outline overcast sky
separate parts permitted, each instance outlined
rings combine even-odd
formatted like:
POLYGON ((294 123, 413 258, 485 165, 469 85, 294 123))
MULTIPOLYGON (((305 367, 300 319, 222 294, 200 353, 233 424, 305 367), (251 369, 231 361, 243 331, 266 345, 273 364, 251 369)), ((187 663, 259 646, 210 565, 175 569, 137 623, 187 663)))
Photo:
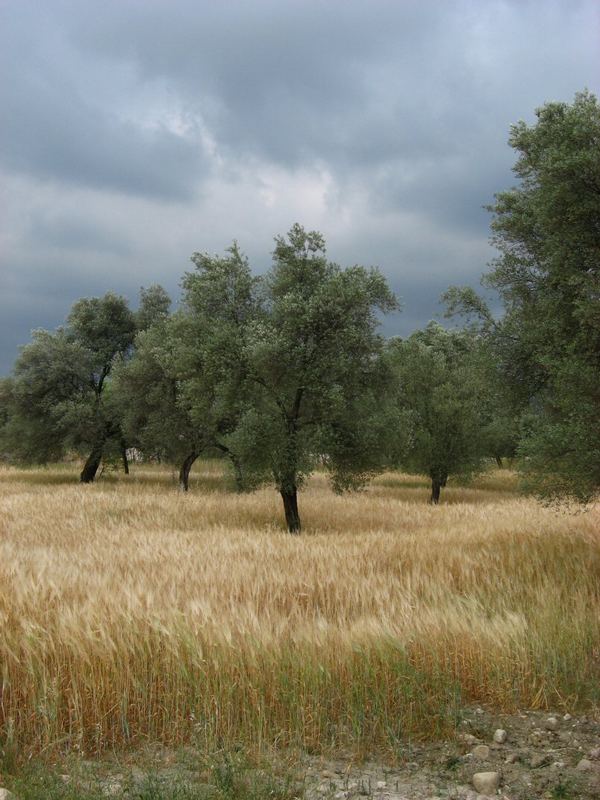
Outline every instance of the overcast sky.
POLYGON ((178 299, 180 278, 194 250, 221 251, 236 237, 258 272, 268 268, 273 237, 298 221, 325 234, 331 260, 379 266, 404 303, 404 311, 386 324, 386 332, 406 334, 440 313, 439 295, 448 284, 476 283, 493 254, 488 241, 488 214, 481 207, 512 183, 513 154, 506 143, 511 122, 534 119, 534 109, 548 100, 571 100, 578 89, 600 90, 600 3, 596 0, 277 0, 0 0, 0 161, 2 201, 0 217, 0 374, 6 373, 32 328, 59 326, 75 299, 114 290, 135 300, 140 286, 160 282, 178 299))

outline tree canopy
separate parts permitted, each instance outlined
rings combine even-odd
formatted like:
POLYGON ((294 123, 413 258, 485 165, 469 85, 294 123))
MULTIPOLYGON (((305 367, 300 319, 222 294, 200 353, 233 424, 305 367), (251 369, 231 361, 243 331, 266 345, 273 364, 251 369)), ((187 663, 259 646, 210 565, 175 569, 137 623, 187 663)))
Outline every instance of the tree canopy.
POLYGON ((108 292, 104 297, 80 299, 73 306, 65 326, 54 332, 40 330, 33 333, 33 341, 22 349, 10 381, 9 414, 2 431, 3 446, 18 460, 30 463, 43 463, 60 458, 71 449, 88 455, 80 476, 83 483, 93 481, 107 447, 115 442, 122 451, 125 447, 120 424, 107 381, 116 360, 124 357, 132 345, 135 333, 135 321, 125 299, 108 292))
POLYGON ((470 289, 447 294, 451 311, 476 312, 494 350, 521 414, 520 463, 528 485, 544 497, 589 501, 600 491, 600 176, 600 107, 595 97, 586 91, 576 95, 573 104, 551 102, 538 109, 534 125, 521 122, 511 128, 510 143, 518 155, 514 170, 519 182, 513 189, 497 194, 492 210, 492 242, 500 252, 484 282, 501 296, 505 315, 497 322, 470 289))
POLYGON ((286 237, 276 238, 271 271, 253 283, 246 277, 241 312, 225 315, 219 345, 219 363, 247 400, 238 410, 239 419, 224 441, 237 454, 251 483, 272 481, 282 496, 288 530, 298 532, 301 526, 297 500, 298 488, 320 462, 327 468, 337 489, 359 484, 378 467, 381 460, 376 433, 382 429, 376 410, 376 393, 381 381, 383 339, 377 332, 377 312, 396 309, 396 301, 379 271, 357 266, 346 269, 327 261, 323 236, 295 224, 286 237))
POLYGON ((451 475, 467 478, 481 469, 488 451, 486 439, 487 427, 490 423, 489 386, 486 380, 486 362, 478 339, 467 331, 447 330, 437 323, 432 322, 424 329, 415 333, 406 340, 390 340, 388 354, 394 377, 393 396, 410 430, 408 446, 400 458, 400 464, 410 470, 428 475, 431 480, 431 503, 439 503, 441 490, 451 475))
POLYGON ((498 194, 492 207, 492 242, 499 252, 483 282, 500 296, 505 312, 498 317, 472 288, 450 288, 444 298, 450 315, 470 315, 470 322, 458 331, 433 323, 404 340, 385 341, 378 330, 381 316, 399 307, 380 271, 358 265, 344 268, 328 260, 323 235, 296 225, 275 240, 272 265, 265 274, 255 275, 236 242, 222 255, 194 252, 192 269, 183 276, 180 308, 172 314, 170 298, 160 285, 142 289, 139 309, 135 313, 114 293, 75 302, 64 326, 53 332, 37 330, 18 358, 12 375, 0 381, 0 453, 30 464, 57 460, 71 450, 87 456, 80 480, 92 482, 102 458, 131 446, 180 466, 180 485, 187 490, 191 466, 201 453, 219 453, 227 459, 238 491, 272 483, 281 496, 288 530, 301 531, 297 492, 316 467, 326 470, 336 491, 357 488, 389 463, 429 475, 435 504, 450 475, 470 477, 489 460, 516 456, 528 485, 544 497, 589 501, 600 493, 600 110, 595 96, 583 91, 570 103, 548 103, 536 111, 536 122, 513 125, 509 141, 516 154, 516 187, 498 194))

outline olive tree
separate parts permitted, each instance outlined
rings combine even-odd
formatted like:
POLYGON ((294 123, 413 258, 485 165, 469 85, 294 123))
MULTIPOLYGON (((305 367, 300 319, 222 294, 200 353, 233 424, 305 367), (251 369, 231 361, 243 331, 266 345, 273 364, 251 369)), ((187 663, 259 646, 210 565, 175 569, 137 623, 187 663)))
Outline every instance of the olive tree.
POLYGON ((255 482, 272 481, 281 495, 288 530, 296 534, 301 528, 297 493, 307 476, 320 464, 330 472, 334 486, 339 489, 357 487, 382 466, 384 419, 379 395, 386 381, 382 338, 378 333, 378 313, 397 309, 397 302, 379 271, 358 266, 345 269, 327 260, 323 236, 294 225, 286 237, 276 237, 272 269, 253 287, 254 300, 239 326, 237 316, 226 336, 228 359, 240 365, 240 385, 246 401, 228 441, 255 482))
POLYGON ((190 470, 202 452, 219 452, 231 466, 236 490, 241 491, 250 487, 244 476, 241 463, 227 440, 228 435, 234 430, 245 402, 240 354, 241 330, 255 303, 253 291, 256 281, 251 275, 247 261, 234 244, 223 257, 196 253, 191 257, 196 269, 184 276, 181 309, 173 315, 158 314, 145 330, 137 334, 133 357, 118 367, 115 376, 115 390, 127 434, 143 452, 159 455, 166 460, 179 465, 179 485, 182 490, 188 491, 190 470))
POLYGON ((125 445, 117 412, 111 397, 108 379, 115 362, 126 355, 132 346, 135 332, 134 317, 124 298, 109 293, 102 297, 81 299, 73 305, 65 326, 53 332, 42 330, 34 331, 32 342, 24 346, 16 362, 10 382, 9 411, 3 429, 3 448, 16 460, 28 463, 43 463, 58 459, 70 450, 86 453, 87 457, 80 476, 82 482, 93 482, 106 448, 116 445, 123 454, 125 445))
POLYGON ((481 300, 468 290, 452 290, 450 310, 475 313, 497 352, 504 376, 521 408, 520 466, 530 487, 545 497, 589 501, 600 492, 600 276, 598 256, 600 248, 600 108, 596 96, 585 92, 576 95, 573 103, 550 102, 537 110, 535 124, 520 122, 512 127, 509 142, 517 155, 514 171, 519 183, 511 190, 499 193, 492 207, 492 241, 499 253, 483 283, 497 292, 504 305, 504 316, 495 324, 481 300))
POLYGON ((489 421, 488 393, 478 341, 467 331, 447 330, 433 321, 424 329, 415 333, 406 340, 391 339, 388 346, 388 356, 394 375, 393 395, 398 406, 410 420, 411 430, 407 452, 400 460, 401 465, 410 470, 428 475, 431 481, 431 504, 439 503, 441 491, 450 476, 469 477, 481 469, 486 455, 485 428, 489 421))

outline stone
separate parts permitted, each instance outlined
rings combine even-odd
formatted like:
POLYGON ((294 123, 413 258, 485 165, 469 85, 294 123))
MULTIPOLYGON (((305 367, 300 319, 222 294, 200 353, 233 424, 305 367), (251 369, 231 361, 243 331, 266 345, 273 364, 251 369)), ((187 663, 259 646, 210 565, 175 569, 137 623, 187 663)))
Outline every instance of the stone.
POLYGON ((479 773, 475 773, 472 777, 472 783, 477 792, 486 795, 494 795, 500 784, 500 773, 496 772, 483 772, 479 773))
POLYGON ((469 733, 461 733, 458 738, 466 744, 471 745, 475 745, 479 741, 477 737, 469 733))
POLYGON ((490 748, 486 745, 478 745, 473 749, 472 754, 473 757, 479 760, 485 760, 489 759, 490 753, 490 748))
POLYGON ((590 759, 595 760, 600 760, 600 747, 595 747, 590 750, 588 755, 590 759))
POLYGON ((520 761, 520 757, 518 753, 511 753, 506 757, 505 762, 508 764, 512 764, 516 763, 520 761))
POLYGON ((7 789, 5 788, 1 788, 0 786, 0 800, 17 800, 17 797, 7 789))
POLYGON ((558 730, 559 724, 557 717, 552 716, 546 719, 544 723, 545 728, 550 731, 554 731, 558 730))
POLYGON ((493 738, 494 742, 498 744, 504 744, 507 738, 507 734, 506 730, 502 729, 497 729, 494 733, 493 738))
POLYGON ((387 784, 386 781, 381 780, 376 782, 376 789, 378 790, 382 790, 386 788, 387 784))
POLYGON ((536 769, 546 766, 551 763, 551 757, 547 754, 537 754, 532 757, 530 762, 531 768, 536 769))
POLYGON ((572 716, 568 713, 567 713, 563 715, 563 720, 566 721, 570 721, 572 718, 572 716))
POLYGON ((564 761, 556 761, 551 765, 556 769, 564 769, 566 765, 564 761))
POLYGON ((578 763, 576 767, 577 771, 589 771, 593 769, 593 765, 591 761, 583 757, 578 763))

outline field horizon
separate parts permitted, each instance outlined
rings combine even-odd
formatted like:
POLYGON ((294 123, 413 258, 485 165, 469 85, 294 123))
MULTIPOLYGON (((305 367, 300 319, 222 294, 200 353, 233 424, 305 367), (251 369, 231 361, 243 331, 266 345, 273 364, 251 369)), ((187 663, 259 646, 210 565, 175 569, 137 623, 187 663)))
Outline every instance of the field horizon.
POLYGON ((583 513, 558 511, 516 494, 514 473, 495 469, 465 487, 450 482, 438 507, 428 505, 429 487, 426 478, 388 472, 360 493, 339 496, 330 491, 323 474, 315 475, 301 494, 302 536, 286 534, 278 495, 272 488, 241 495, 230 492, 221 462, 203 461, 193 470, 190 494, 179 493, 171 469, 134 465, 130 477, 110 472, 90 487, 77 484, 75 465, 28 470, 0 468, 0 660, 1 666, 0 747, 28 755, 72 752, 89 755, 154 741, 170 745, 270 748, 296 745, 312 753, 341 749, 390 751, 400 740, 441 738, 453 731, 461 706, 475 703, 504 713, 523 708, 597 709, 600 698, 600 507, 596 504, 583 513))

